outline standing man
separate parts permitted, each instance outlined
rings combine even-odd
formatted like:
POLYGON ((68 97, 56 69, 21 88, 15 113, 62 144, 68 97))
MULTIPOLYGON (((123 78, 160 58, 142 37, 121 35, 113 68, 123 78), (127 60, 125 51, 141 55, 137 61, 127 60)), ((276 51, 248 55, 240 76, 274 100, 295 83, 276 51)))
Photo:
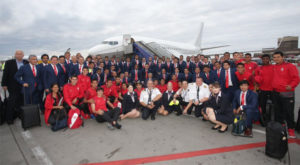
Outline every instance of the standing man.
POLYGON ((153 81, 151 80, 150 79, 147 83, 147 88, 142 91, 140 97, 140 103, 142 106, 142 118, 146 121, 151 114, 151 120, 155 120, 155 116, 156 112, 158 109, 160 105, 160 103, 159 101, 162 95, 160 91, 156 88, 153 87, 153 81))
POLYGON ((28 104, 39 104, 40 102, 40 92, 42 88, 41 87, 41 73, 37 66, 37 57, 34 55, 30 55, 29 58, 29 64, 24 65, 21 67, 20 68, 15 75, 15 78, 18 82, 20 84, 26 89, 22 90, 22 92, 26 91, 23 94, 25 95, 25 103, 28 104))
POLYGON ((275 116, 275 121, 277 121, 283 124, 285 120, 287 122, 288 132, 290 138, 296 138, 294 131, 295 127, 294 115, 295 95, 295 88, 298 86, 299 82, 299 74, 298 70, 295 65, 292 64, 284 61, 283 53, 279 51, 273 54, 273 59, 276 64, 274 66, 274 72, 273 77, 272 86, 274 90, 275 116))
POLYGON ((16 111, 18 116, 20 111, 20 107, 23 103, 23 98, 21 93, 21 89, 22 87, 17 81, 14 77, 16 72, 20 69, 20 67, 28 63, 28 61, 24 60, 23 59, 24 55, 23 51, 19 50, 18 49, 15 53, 15 59, 12 59, 5 62, 5 66, 3 72, 2 82, 1 84, 4 91, 8 90, 9 94, 9 99, 8 106, 9 108, 6 113, 6 118, 7 124, 13 124, 14 118, 14 114, 16 111))
POLYGON ((221 87, 224 94, 228 95, 228 96, 231 102, 232 101, 234 94, 235 91, 238 87, 238 82, 237 78, 235 74, 236 70, 235 68, 230 68, 230 62, 228 61, 224 61, 223 64, 223 69, 221 70, 220 81, 221 87))
POLYGON ((269 121, 271 118, 270 114, 267 114, 266 109, 267 102, 268 98, 271 99, 272 99, 272 90, 273 92, 272 83, 273 79, 274 67, 271 63, 270 65, 270 55, 266 54, 262 56, 262 61, 263 65, 262 66, 257 68, 255 74, 255 81, 258 85, 260 90, 259 91, 258 95, 259 101, 259 105, 261 108, 262 112, 262 116, 264 120, 265 121, 269 121))

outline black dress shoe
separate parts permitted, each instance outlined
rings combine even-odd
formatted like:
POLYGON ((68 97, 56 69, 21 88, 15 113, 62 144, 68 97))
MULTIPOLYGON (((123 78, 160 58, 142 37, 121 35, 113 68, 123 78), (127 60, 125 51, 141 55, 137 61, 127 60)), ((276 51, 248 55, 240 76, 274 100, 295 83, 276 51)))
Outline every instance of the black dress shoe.
POLYGON ((225 130, 220 130, 222 129, 217 130, 220 132, 218 133, 223 133, 227 131, 228 129, 228 125, 225 130))
POLYGON ((112 125, 118 129, 122 129, 120 128, 123 126, 118 123, 114 124, 116 125, 112 125))
POLYGON ((221 126, 216 127, 214 126, 210 129, 215 130, 217 130, 221 128, 221 126))
POLYGON ((151 116, 151 120, 155 120, 155 116, 153 116, 155 115, 151 116))

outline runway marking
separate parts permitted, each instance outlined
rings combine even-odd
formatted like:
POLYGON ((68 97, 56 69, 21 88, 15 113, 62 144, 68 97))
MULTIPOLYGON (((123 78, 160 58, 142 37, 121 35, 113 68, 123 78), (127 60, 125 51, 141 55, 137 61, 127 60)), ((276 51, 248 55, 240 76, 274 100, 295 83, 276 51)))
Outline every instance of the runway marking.
MULTIPOLYGON (((121 160, 105 162, 95 163, 90 163, 84 165, 129 165, 140 164, 157 162, 174 160, 178 159, 182 159, 207 155, 211 155, 216 154, 229 152, 238 151, 251 149, 263 147, 265 146, 266 142, 258 142, 256 143, 252 143, 239 145, 222 147, 218 148, 208 149, 196 151, 180 153, 164 155, 147 157, 130 159, 126 160, 121 160)), ((300 139, 289 139, 289 143, 295 143, 299 145, 300 145, 300 139)))
MULTIPOLYGON (((31 151, 32 151, 36 159, 38 160, 39 164, 44 165, 53 165, 53 164, 47 155, 44 151, 40 146, 41 145, 36 144, 32 135, 30 131, 29 130, 23 131, 21 130, 21 133, 22 137, 29 147, 31 147, 31 151)), ((20 125, 19 123, 16 125, 20 125)), ((18 128, 21 129, 20 127, 18 128)))
POLYGON ((266 134, 266 132, 258 129, 252 129, 253 132, 261 133, 262 134, 266 134))

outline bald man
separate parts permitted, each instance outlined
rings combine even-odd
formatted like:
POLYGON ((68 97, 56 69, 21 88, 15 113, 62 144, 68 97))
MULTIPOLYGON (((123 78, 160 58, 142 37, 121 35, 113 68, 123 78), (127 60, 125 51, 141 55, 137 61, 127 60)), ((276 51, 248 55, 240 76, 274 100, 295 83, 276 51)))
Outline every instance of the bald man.
POLYGON ((22 87, 17 81, 14 77, 15 73, 20 69, 20 67, 28 63, 28 61, 24 60, 23 61, 24 54, 22 50, 17 50, 15 53, 15 59, 7 60, 5 63, 5 67, 3 72, 2 81, 1 85, 4 91, 8 90, 9 94, 9 98, 8 107, 6 114, 6 120, 8 124, 13 124, 14 119, 18 116, 20 111, 20 107, 23 103, 23 97, 21 91, 22 87))

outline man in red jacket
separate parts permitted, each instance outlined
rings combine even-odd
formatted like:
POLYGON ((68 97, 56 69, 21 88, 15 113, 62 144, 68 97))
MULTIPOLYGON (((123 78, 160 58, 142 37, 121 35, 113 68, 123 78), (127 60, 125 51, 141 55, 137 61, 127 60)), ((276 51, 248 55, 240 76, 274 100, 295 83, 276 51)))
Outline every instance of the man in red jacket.
POLYGON ((100 86, 103 88, 104 94, 108 101, 111 101, 109 102, 114 103, 118 101, 118 93, 116 87, 117 86, 114 86, 111 79, 108 79, 108 80, 105 85, 100 86))
POLYGON ((76 75, 74 75, 70 77, 71 81, 71 82, 65 85, 63 89, 64 102, 63 104, 66 109, 66 110, 75 109, 79 108, 80 110, 80 106, 79 106, 82 101, 83 95, 82 90, 80 90, 80 86, 77 83, 78 79, 76 75))
POLYGON ((245 70, 245 67, 243 63, 238 63, 237 66, 237 71, 235 73, 239 82, 241 82, 243 80, 247 80, 249 84, 249 89, 253 91, 255 91, 253 80, 253 77, 251 73, 245 70))
POLYGON ((254 75, 254 72, 258 65, 257 64, 257 63, 252 61, 252 58, 250 53, 246 53, 245 56, 245 61, 244 66, 245 64, 245 70, 249 72, 254 75))
POLYGON ((274 67, 271 63, 270 65, 270 55, 266 54, 262 56, 262 66, 258 67, 255 71, 255 75, 254 79, 256 83, 259 87, 258 97, 259 99, 259 106, 261 107, 262 113, 263 120, 267 122, 271 120, 271 114, 266 112, 266 107, 268 99, 272 99, 272 95, 273 87, 272 89, 273 71, 274 67))
POLYGON ((275 63, 274 70, 272 85, 274 91, 275 121, 281 122, 283 124, 285 119, 286 123, 287 122, 289 137, 292 138, 296 138, 294 131, 295 125, 294 117, 295 93, 295 88, 298 86, 299 82, 299 73, 296 67, 292 64, 284 61, 283 53, 279 51, 273 54, 273 59, 275 63))

